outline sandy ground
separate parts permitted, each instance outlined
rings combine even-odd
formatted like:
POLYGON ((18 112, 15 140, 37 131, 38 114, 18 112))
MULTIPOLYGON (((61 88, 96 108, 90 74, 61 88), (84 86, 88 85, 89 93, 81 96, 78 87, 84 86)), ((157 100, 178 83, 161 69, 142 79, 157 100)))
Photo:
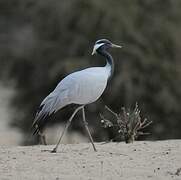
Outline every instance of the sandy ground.
POLYGON ((165 141, 147 142, 149 141, 135 142, 133 144, 117 143, 108 143, 106 144, 96 143, 96 146, 99 152, 94 152, 90 143, 74 144, 60 145, 58 152, 54 154, 43 150, 50 150, 55 146, 0 146, 0 180, 6 180, 10 179, 17 180, 33 180, 84 180, 134 180, 166 180, 170 179, 177 180, 181 180, 181 140, 168 140, 170 141, 165 141))

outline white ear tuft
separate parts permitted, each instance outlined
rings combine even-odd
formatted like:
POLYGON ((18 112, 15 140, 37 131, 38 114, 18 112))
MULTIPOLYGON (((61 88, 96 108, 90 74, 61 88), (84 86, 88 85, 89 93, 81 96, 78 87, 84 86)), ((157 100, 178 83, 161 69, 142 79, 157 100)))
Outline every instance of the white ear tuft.
POLYGON ((92 55, 95 54, 97 49, 101 47, 101 46, 105 44, 106 43, 102 43, 98 44, 95 44, 92 52, 92 55))

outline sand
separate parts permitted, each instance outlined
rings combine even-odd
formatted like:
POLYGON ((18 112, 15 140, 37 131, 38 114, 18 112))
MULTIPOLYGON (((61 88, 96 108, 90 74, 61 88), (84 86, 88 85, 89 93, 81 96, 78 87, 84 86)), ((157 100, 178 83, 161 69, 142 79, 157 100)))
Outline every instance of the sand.
POLYGON ((157 142, 144 141, 134 142, 133 144, 117 143, 108 143, 104 144, 100 143, 96 143, 96 146, 99 152, 94 152, 90 143, 74 144, 60 145, 58 152, 54 154, 43 150, 50 150, 55 146, 0 146, 0 179, 3 180, 15 179, 22 180, 148 180, 181 180, 181 140, 170 140, 168 141, 155 141, 157 142))

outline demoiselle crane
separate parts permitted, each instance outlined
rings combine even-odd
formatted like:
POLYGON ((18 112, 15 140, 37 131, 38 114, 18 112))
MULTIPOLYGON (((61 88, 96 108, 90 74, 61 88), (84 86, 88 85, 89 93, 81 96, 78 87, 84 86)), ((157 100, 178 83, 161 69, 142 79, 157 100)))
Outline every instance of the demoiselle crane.
POLYGON ((64 129, 60 137, 56 146, 51 152, 56 152, 62 138, 64 134, 70 125, 72 120, 76 113, 80 110, 82 111, 83 121, 86 130, 93 147, 94 151, 96 151, 96 149, 91 135, 88 126, 85 116, 85 111, 84 109, 85 105, 95 102, 102 94, 106 87, 108 79, 112 76, 114 69, 114 62, 112 57, 107 51, 108 49, 113 48, 121 48, 122 46, 117 45, 113 43, 106 39, 103 39, 96 41, 91 55, 98 54, 102 56, 106 59, 106 65, 102 67, 92 67, 79 71, 70 74, 60 81, 56 88, 43 100, 36 114, 35 119, 32 126, 35 130, 34 129, 34 134, 39 134, 41 137, 46 119, 51 114, 56 112, 62 108, 70 104, 78 104, 79 106, 73 113, 66 124, 64 129))

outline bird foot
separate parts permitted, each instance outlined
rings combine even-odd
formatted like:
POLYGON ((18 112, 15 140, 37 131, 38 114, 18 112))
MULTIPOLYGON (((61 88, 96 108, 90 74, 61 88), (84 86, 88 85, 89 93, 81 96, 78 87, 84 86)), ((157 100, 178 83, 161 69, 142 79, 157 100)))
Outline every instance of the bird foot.
POLYGON ((55 148, 50 152, 52 153, 56 153, 57 151, 57 149, 55 148))

